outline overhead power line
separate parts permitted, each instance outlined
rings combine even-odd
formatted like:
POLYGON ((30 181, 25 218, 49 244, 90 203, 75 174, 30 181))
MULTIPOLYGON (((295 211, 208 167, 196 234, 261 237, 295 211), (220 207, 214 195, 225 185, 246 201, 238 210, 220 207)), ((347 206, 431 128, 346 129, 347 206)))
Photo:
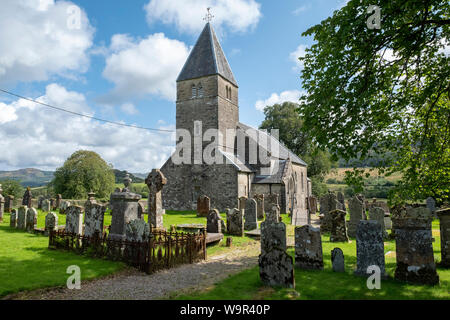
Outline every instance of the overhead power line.
POLYGON ((173 130, 159 129, 139 126, 121 123, 103 119, 68 110, 64 108, 58 107, 45 103, 29 98, 22 96, 6 90, 0 88, 0 91, 9 95, 32 102, 38 104, 57 110, 68 113, 74 115, 83 117, 95 120, 102 122, 116 125, 121 126, 134 128, 139 129, 154 131, 163 132, 168 132, 172 133, 176 131, 173 130))

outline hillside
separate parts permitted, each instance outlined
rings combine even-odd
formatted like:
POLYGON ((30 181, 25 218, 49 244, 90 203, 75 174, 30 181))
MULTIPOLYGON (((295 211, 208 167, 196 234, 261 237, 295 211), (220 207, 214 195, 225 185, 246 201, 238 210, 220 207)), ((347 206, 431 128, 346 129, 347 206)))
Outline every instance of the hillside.
POLYGON ((38 187, 46 185, 53 179, 53 171, 43 171, 38 169, 28 168, 26 169, 21 169, 13 171, 0 171, 0 180, 14 180, 19 181, 23 187, 31 186, 29 187, 38 187))

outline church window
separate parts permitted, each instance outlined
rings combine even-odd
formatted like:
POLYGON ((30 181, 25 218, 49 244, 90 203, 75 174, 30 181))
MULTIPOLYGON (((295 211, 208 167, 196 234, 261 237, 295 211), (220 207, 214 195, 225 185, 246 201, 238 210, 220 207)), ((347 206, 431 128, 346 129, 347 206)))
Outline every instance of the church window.
POLYGON ((302 171, 301 176, 301 181, 302 191, 304 191, 304 174, 302 171))
POLYGON ((203 97, 203 88, 201 84, 201 82, 198 86, 198 97, 201 97, 199 98, 203 97))
POLYGON ((197 95, 197 91, 195 85, 192 85, 192 98, 195 98, 197 95))
POLYGON ((230 86, 229 88, 229 92, 228 99, 231 100, 232 96, 232 91, 230 86))

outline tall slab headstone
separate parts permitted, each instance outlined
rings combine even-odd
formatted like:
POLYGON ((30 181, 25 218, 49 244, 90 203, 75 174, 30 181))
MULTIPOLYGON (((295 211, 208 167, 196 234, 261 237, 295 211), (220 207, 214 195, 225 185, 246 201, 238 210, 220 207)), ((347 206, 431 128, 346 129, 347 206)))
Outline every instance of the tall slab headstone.
POLYGON ((274 248, 278 248, 282 250, 287 250, 286 239, 286 226, 283 222, 279 222, 269 221, 266 220, 261 223, 261 253, 268 252, 274 248))
POLYGON ((158 169, 153 169, 146 179, 145 182, 150 190, 149 195, 149 223, 152 227, 157 228, 163 228, 163 215, 166 213, 162 206, 162 190, 165 184, 167 184, 167 180, 162 172, 158 169))
POLYGON ((138 219, 138 203, 141 198, 141 195, 130 192, 115 192, 110 196, 114 204, 112 210, 112 216, 110 229, 109 238, 113 240, 124 240, 126 236, 125 234, 126 226, 129 222, 133 220, 138 219))
POLYGON ((238 209, 241 210, 245 210, 246 206, 246 203, 248 198, 244 196, 240 197, 239 196, 238 203, 238 209))
POLYGON ((23 230, 27 229, 26 228, 26 216, 28 207, 24 206, 22 206, 18 208, 17 219, 17 228, 23 230))
POLYGON ((244 219, 243 214, 244 210, 240 210, 236 208, 232 209, 230 209, 227 213, 227 230, 228 234, 238 236, 243 236, 244 234, 244 219))
POLYGON ((49 199, 44 199, 41 204, 41 210, 45 212, 50 212, 51 210, 51 203, 49 199))
POLYGON ((106 211, 106 207, 97 203, 87 202, 84 209, 85 213, 84 223, 85 225, 84 231, 84 235, 90 237, 94 236, 96 234, 100 236, 103 234, 104 216, 106 211))
POLYGON ((322 216, 320 228, 321 232, 322 233, 331 231, 332 223, 332 219, 330 213, 332 211, 337 209, 338 207, 338 203, 336 195, 332 192, 328 192, 328 193, 321 197, 319 201, 320 205, 319 211, 322 216))
POLYGON ((12 228, 16 228, 17 226, 17 211, 16 209, 12 209, 11 211, 10 218, 10 227, 12 228))
POLYGON ((200 217, 207 217, 211 209, 210 208, 210 199, 209 197, 205 195, 202 195, 198 197, 197 202, 197 215, 200 217))
POLYGON ((245 219, 244 225, 244 229, 247 230, 253 230, 258 228, 257 213, 257 204, 256 200, 252 199, 247 199, 244 214, 244 221, 245 219))
POLYGON ((45 218, 45 234, 47 235, 52 231, 56 231, 58 227, 58 216, 56 213, 52 212, 51 212, 47 214, 45 218))
POLYGON ((257 213, 258 219, 264 219, 265 204, 264 199, 264 194, 256 194, 255 193, 254 198, 257 202, 257 213))
POLYGON ((22 201, 22 205, 27 207, 30 208, 32 207, 32 195, 30 187, 27 187, 27 188, 24 194, 22 201))
POLYGON ((436 213, 439 219, 440 223, 440 231, 441 253, 441 258, 440 267, 450 268, 450 208, 446 208, 437 211, 436 213))
POLYGON ((355 236, 356 238, 356 232, 359 221, 364 220, 365 220, 364 208, 364 204, 358 197, 354 196, 353 197, 349 199, 348 203, 350 219, 348 222, 347 227, 348 225, 347 231, 349 236, 354 238, 355 236))
POLYGON ((439 284, 439 277, 436 271, 433 249, 432 226, 431 226, 433 218, 430 211, 425 207, 402 207, 398 206, 393 209, 392 216, 393 227, 395 234, 397 266, 395 272, 395 279, 412 283, 434 285, 439 284))
POLYGON ((14 206, 14 196, 11 195, 7 195, 5 198, 5 207, 4 212, 7 213, 11 213, 12 210, 14 206))
POLYGON ((375 265, 380 268, 381 276, 386 276, 385 267, 385 263, 384 244, 382 227, 378 221, 374 220, 362 220, 358 223, 356 236, 357 260, 357 268, 354 273, 360 276, 370 276, 367 272, 368 268, 375 265))
POLYGON ((68 208, 68 209, 66 213, 66 219, 65 230, 67 233, 71 233, 81 235, 83 230, 83 208, 79 206, 75 206, 73 205, 68 208))
POLYGON ((222 233, 226 230, 222 230, 222 226, 223 220, 222 221, 219 211, 216 209, 212 209, 214 210, 210 210, 210 211, 207 218, 207 233, 222 233))
POLYGON ((279 200, 279 194, 268 194, 264 195, 264 205, 266 210, 270 210, 274 206, 278 206, 280 205, 279 200))
POLYGON ((319 228, 315 228, 309 225, 298 227, 295 228, 295 263, 296 267, 303 269, 310 269, 323 270, 323 254, 321 236, 319 228))
POLYGON ((331 252, 332 270, 335 272, 345 272, 345 262, 344 255, 342 249, 338 248, 334 248, 331 252))
POLYGON ((337 199, 339 203, 340 207, 339 209, 345 211, 346 211, 345 198, 343 193, 342 192, 338 192, 337 195, 337 199))
POLYGON ((36 224, 37 226, 37 221, 38 215, 37 210, 33 208, 29 208, 27 209, 26 220, 26 226, 25 230, 31 232, 29 231, 34 231, 36 224))
POLYGON ((62 196, 61 194, 57 194, 56 198, 55 209, 55 210, 60 208, 60 207, 62 200, 62 196))
POLYGON ((386 239, 388 238, 388 234, 386 230, 385 223, 385 211, 381 208, 372 206, 369 210, 369 219, 378 221, 382 227, 383 233, 383 238, 386 239))
POLYGON ((266 209, 266 218, 265 220, 269 221, 280 222, 281 220, 280 212, 280 208, 278 205, 274 205, 271 207, 266 209))
POLYGON ((332 226, 330 236, 330 242, 348 242, 348 237, 346 229, 346 223, 345 219, 346 215, 346 212, 338 209, 339 210, 334 210, 330 212, 329 213, 332 219, 332 226))

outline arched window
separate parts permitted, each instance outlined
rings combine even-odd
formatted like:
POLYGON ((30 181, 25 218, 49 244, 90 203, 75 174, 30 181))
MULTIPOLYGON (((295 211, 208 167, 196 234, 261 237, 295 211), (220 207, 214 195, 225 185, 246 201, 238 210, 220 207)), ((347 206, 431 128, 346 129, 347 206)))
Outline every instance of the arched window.
POLYGON ((226 87, 226 99, 230 98, 229 97, 229 90, 228 92, 229 87, 227 85, 226 87))
POLYGON ((192 85, 192 98, 195 98, 197 95, 197 91, 195 85, 192 85))
POLYGON ((302 171, 301 176, 301 180, 302 192, 304 192, 304 174, 302 171))
POLYGON ((232 91, 230 86, 229 88, 229 92, 228 99, 231 100, 232 98, 232 91))
POLYGON ((198 85, 198 97, 201 97, 199 98, 203 97, 203 88, 200 82, 198 85))

